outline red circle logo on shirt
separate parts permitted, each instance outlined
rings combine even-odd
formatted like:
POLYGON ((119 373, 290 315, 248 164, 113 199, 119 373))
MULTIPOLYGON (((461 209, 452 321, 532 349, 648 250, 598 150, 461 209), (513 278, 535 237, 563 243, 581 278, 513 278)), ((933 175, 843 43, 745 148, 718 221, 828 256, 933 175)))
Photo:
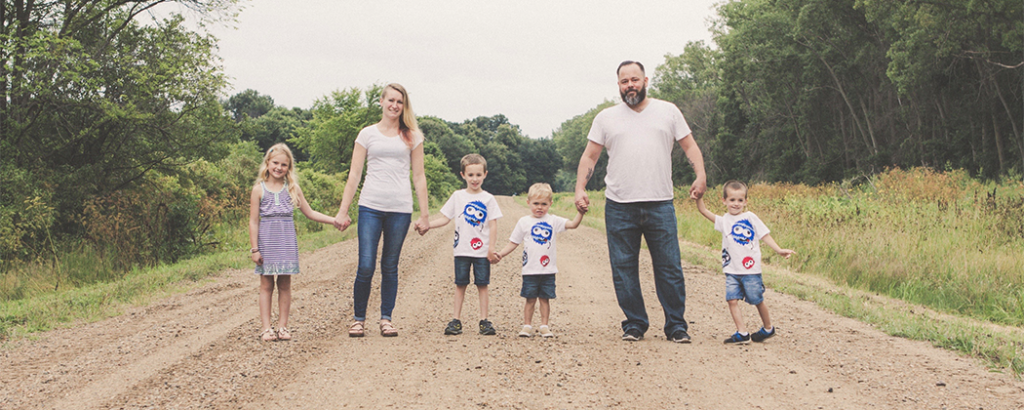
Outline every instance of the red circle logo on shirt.
POLYGON ((541 257, 540 260, 541 265, 546 267, 549 264, 550 260, 549 256, 545 255, 541 257))
POLYGON ((755 262, 753 258, 748 256, 749 257, 745 257, 742 261, 743 266, 747 269, 751 269, 754 266, 755 262))
POLYGON ((482 248, 483 244, 482 240, 479 238, 473 238, 470 244, 473 250, 478 250, 482 248))

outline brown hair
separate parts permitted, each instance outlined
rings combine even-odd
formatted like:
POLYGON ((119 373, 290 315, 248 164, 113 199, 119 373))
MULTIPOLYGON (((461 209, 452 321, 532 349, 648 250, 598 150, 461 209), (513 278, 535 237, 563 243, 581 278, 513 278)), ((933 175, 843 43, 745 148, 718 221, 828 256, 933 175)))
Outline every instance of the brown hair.
POLYGON ((465 172, 467 166, 469 165, 482 164, 485 172, 487 171, 487 163, 486 159, 482 156, 474 153, 463 156, 460 162, 461 166, 461 171, 465 172))
POLYGON ((746 198, 746 194, 748 189, 747 185, 737 180, 731 180, 726 182, 723 186, 723 198, 727 198, 727 192, 731 190, 734 191, 740 190, 744 192, 744 198, 746 198))

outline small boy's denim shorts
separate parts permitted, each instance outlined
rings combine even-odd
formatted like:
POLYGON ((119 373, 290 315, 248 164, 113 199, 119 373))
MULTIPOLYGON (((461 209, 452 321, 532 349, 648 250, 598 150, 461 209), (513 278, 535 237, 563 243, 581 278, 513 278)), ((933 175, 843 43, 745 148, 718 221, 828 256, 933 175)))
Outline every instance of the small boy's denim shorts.
POLYGON ((522 275, 523 281, 521 293, 521 297, 529 299, 535 298, 550 299, 555 299, 556 295, 555 274, 540 274, 538 275, 522 275))
POLYGON ((752 305, 760 304, 763 300, 763 296, 765 289, 761 274, 755 274, 737 275, 726 273, 726 300, 743 300, 752 305))
POLYGON ((485 257, 478 258, 476 257, 462 257, 456 256, 454 261, 455 279, 456 286, 467 286, 470 282, 470 271, 471 265, 474 275, 474 284, 478 286, 485 286, 489 284, 490 278, 490 261, 485 257))

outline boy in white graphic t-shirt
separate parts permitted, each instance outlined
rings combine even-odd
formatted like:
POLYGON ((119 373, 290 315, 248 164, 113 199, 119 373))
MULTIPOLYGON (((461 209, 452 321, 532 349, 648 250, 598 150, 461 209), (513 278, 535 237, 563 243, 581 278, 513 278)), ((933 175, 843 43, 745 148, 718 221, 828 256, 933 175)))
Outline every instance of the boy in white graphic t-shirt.
POLYGON ((539 299, 541 318, 540 333, 542 337, 554 337, 549 327, 550 299, 555 299, 555 275, 558 271, 556 263, 555 235, 568 229, 574 229, 578 227, 583 217, 583 212, 579 211, 574 219, 570 220, 548 213, 553 195, 550 185, 545 183, 536 183, 528 190, 528 203, 532 214, 522 217, 517 223, 511 235, 509 244, 497 254, 499 260, 513 251, 521 243, 523 244, 522 269, 523 282, 521 294, 526 300, 524 311, 524 325, 518 336, 523 337, 533 337, 532 319, 535 305, 539 299))
POLYGON ((795 251, 780 248, 769 234, 769 230, 759 218, 751 212, 744 212, 747 201, 747 186, 740 181, 727 181, 723 187, 723 200, 728 212, 722 216, 715 215, 706 208, 702 198, 696 198, 697 208, 705 217, 714 223, 714 228, 723 234, 722 247, 723 270, 726 277, 726 297, 731 315, 737 328, 737 332, 723 342, 727 344, 746 344, 751 341, 760 342, 775 335, 766 304, 763 299, 764 287, 762 277, 761 254, 759 241, 763 241, 779 254, 788 259, 795 251), (737 304, 741 299, 756 307, 764 325, 757 333, 748 334, 737 304))
MULTIPOLYGON (((444 332, 447 335, 458 335, 462 333, 461 312, 466 290, 469 284, 471 267, 474 274, 474 284, 478 287, 481 319, 479 323, 479 332, 483 335, 495 335, 496 331, 488 317, 488 288, 490 277, 490 263, 496 262, 494 241, 497 234, 497 219, 501 218, 502 214, 493 195, 480 188, 487 174, 485 158, 477 154, 468 154, 461 159, 461 174, 467 185, 466 189, 454 192, 439 212, 443 215, 429 222, 430 229, 443 226, 455 219, 454 245, 456 290, 454 297, 453 318, 447 325, 444 332)), ((426 232, 417 231, 422 235, 426 232)))

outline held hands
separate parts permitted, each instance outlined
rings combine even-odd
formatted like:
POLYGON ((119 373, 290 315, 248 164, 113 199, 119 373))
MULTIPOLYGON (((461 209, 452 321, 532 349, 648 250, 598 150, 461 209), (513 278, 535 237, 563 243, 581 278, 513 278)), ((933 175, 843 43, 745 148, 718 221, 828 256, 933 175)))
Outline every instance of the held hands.
POLYGON ((431 229, 430 226, 429 219, 426 217, 422 217, 414 223, 414 228, 417 233, 421 236, 425 234, 431 229))
POLYGON ((589 198, 588 194, 584 191, 577 190, 575 197, 575 205, 578 211, 585 214, 588 210, 589 206, 589 198))
POLYGON ((706 191, 707 187, 706 180, 701 178, 697 178, 693 183, 689 191, 691 199, 697 199, 702 198, 706 191))
POLYGON ((499 253, 491 251, 489 251, 488 254, 488 260, 493 264, 499 263, 502 257, 499 253))
POLYGON ((339 213, 335 218, 333 222, 334 227, 340 231, 346 230, 351 224, 351 220, 347 213, 343 215, 339 213))

